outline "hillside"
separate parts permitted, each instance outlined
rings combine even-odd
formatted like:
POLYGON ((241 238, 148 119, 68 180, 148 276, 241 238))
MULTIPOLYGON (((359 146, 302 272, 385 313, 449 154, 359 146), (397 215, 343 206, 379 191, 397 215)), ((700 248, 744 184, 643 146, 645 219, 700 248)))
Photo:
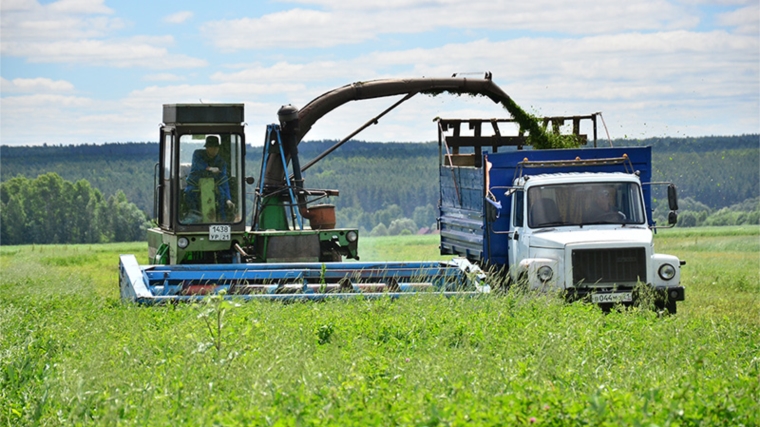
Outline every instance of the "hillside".
MULTIPOLYGON (((404 217, 412 217, 416 207, 436 206, 438 198, 437 168, 438 150, 437 143, 379 143, 350 141, 306 172, 306 187, 339 189, 342 195, 332 201, 350 217, 378 211, 394 205, 400 206, 404 217)), ((760 195, 760 144, 758 135, 742 135, 693 138, 659 138, 640 140, 613 140, 613 146, 653 146, 654 181, 673 181, 678 187, 681 199, 689 198, 714 210, 740 203, 760 195)), ((0 178, 3 182, 19 174, 31 178, 49 172, 55 172, 68 181, 85 179, 107 197, 122 189, 128 199, 147 212, 153 212, 153 174, 158 152, 158 143, 113 143, 101 145, 20 147, 0 146, 0 178)), ((299 148, 303 164, 333 145, 336 141, 311 141, 302 143, 299 148)), ((248 146, 246 160, 248 175, 254 176, 257 182, 262 148, 248 146)), ((607 146, 606 142, 599 141, 599 146, 607 146)))

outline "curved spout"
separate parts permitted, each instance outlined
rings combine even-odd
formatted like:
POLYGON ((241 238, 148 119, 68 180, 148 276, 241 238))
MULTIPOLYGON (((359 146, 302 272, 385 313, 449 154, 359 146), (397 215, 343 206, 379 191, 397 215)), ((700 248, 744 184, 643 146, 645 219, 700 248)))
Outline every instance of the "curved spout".
POLYGON ((505 92, 490 79, 452 78, 445 78, 387 79, 353 83, 327 92, 314 99, 299 111, 299 124, 298 141, 302 140, 309 131, 314 123, 329 112, 350 101, 370 99, 412 93, 419 93, 435 95, 444 92, 459 94, 483 95, 489 97, 493 102, 502 104, 519 121, 521 115, 528 116, 518 108, 505 92))
MULTIPOLYGON (((333 110, 350 101, 371 99, 413 93, 420 93, 434 95, 446 92, 456 94, 483 95, 500 104, 527 130, 535 142, 542 142, 548 138, 538 123, 525 112, 497 85, 489 78, 473 78, 451 77, 442 78, 385 79, 354 83, 334 89, 319 96, 298 111, 298 127, 295 131, 295 145, 299 144, 315 122, 333 110)), ((274 164, 277 160, 272 156, 273 164, 267 166, 267 173, 265 179, 265 184, 274 184, 283 182, 285 175, 284 165, 274 164)))

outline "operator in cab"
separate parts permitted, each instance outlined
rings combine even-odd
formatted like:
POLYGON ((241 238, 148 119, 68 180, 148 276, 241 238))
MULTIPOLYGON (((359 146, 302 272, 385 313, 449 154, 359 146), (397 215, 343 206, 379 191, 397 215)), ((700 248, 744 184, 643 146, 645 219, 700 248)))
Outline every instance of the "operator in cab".
POLYGON ((625 219, 625 215, 617 210, 614 204, 614 199, 609 188, 605 186, 595 186, 590 207, 585 213, 584 218, 584 223, 594 223, 617 222, 621 221, 625 219))
POLYGON ((205 140, 204 148, 195 150, 192 157, 192 163, 190 172, 187 178, 187 185, 184 190, 187 206, 191 213, 199 213, 201 206, 200 182, 203 178, 213 178, 215 187, 217 218, 221 220, 226 220, 226 209, 234 210, 235 206, 231 199, 229 180, 226 163, 219 154, 220 148, 220 140, 218 135, 208 135, 205 140))

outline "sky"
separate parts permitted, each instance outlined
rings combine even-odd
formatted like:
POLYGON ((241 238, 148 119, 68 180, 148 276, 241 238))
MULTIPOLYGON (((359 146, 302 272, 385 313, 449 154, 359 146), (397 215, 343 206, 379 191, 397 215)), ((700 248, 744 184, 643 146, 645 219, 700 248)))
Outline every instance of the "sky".
MULTIPOLYGON (((543 0, 521 1, 483 0, 274 0, 270 1, 124 0, 1 0, 0 5, 0 145, 57 145, 157 141, 163 103, 245 103, 246 141, 257 146, 263 143, 265 126, 276 121, 277 110, 286 103, 301 107, 324 92, 354 82, 390 78, 482 76, 486 73, 527 112, 537 115, 579 115, 600 112, 610 138, 633 138, 760 134, 760 0, 543 0)), ((424 142, 437 140, 434 118, 507 118, 506 111, 484 98, 417 95, 356 137, 368 141, 424 142)), ((346 103, 316 123, 305 140, 341 139, 396 101, 396 97, 346 103)))

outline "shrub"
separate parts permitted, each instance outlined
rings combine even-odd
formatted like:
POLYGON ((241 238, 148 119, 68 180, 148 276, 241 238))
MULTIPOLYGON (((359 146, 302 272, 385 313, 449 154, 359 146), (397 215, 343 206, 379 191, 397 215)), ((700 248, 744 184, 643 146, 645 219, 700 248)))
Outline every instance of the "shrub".
POLYGON ((388 235, 395 236, 404 234, 404 230, 409 232, 406 234, 414 234, 418 229, 416 223, 412 220, 408 218, 403 218, 399 219, 393 220, 388 228, 388 235))
POLYGON ((388 228, 382 223, 381 223, 374 227, 370 233, 370 236, 375 237, 387 236, 388 234, 388 228))
POLYGON ((695 212, 687 211, 679 214, 677 226, 681 227, 694 227, 698 225, 697 216, 695 212))

